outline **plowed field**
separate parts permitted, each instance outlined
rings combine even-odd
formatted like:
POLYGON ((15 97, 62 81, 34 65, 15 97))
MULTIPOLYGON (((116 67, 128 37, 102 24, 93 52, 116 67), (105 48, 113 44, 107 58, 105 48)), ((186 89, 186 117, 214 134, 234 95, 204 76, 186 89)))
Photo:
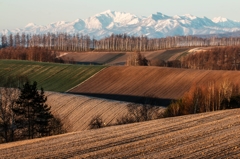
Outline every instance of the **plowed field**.
POLYGON ((77 158, 195 158, 240 158, 240 109, 221 111, 208 113, 169 118, 140 123, 118 126, 104 128, 96 130, 84 131, 71 133, 50 137, 0 145, 0 154, 1 158, 66 158, 74 157, 77 158))
MULTIPOLYGON (((92 78, 84 82, 84 83, 73 89, 69 92, 75 93, 97 96, 105 98, 110 98, 120 100, 130 100, 134 98, 148 95, 157 97, 157 98, 166 100, 177 99, 183 96, 184 93, 188 91, 193 84, 208 84, 209 81, 220 81, 228 79, 233 82, 240 84, 240 71, 227 71, 205 70, 180 69, 172 68, 150 67, 140 67, 112 66, 102 71, 92 78)), ((168 104, 167 102, 164 104, 168 104)))
MULTIPOLYGON (((69 60, 73 59, 75 61, 81 64, 97 64, 116 65, 125 65, 127 58, 132 52, 63 52, 62 51, 61 56, 64 60, 69 60)), ((158 60, 156 59, 164 60, 166 61, 170 59, 173 60, 175 59, 183 53, 189 50, 188 48, 183 48, 179 49, 174 49, 164 50, 154 51, 140 52, 149 60, 158 60)))
POLYGON ((116 119, 121 117, 127 113, 127 110, 126 105, 129 103, 102 99, 96 98, 77 95, 73 95, 61 93, 47 92, 46 91, 47 99, 47 104, 52 107, 51 108, 52 113, 59 116, 62 120, 65 126, 66 129, 67 127, 68 132, 85 130, 89 129, 89 124, 93 117, 100 115, 100 116, 105 124, 114 124, 116 121, 116 119))

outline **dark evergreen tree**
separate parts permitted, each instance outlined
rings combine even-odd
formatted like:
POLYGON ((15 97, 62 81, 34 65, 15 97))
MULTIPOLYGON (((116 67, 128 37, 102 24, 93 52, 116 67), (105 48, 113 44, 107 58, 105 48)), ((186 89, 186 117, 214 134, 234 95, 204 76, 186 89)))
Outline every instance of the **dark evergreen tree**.
POLYGON ((50 107, 46 104, 45 103, 47 99, 44 95, 44 92, 42 88, 40 94, 37 89, 37 82, 33 82, 32 86, 29 82, 27 82, 22 86, 24 87, 20 89, 21 93, 19 97, 16 101, 16 105, 13 109, 13 111, 16 117, 15 118, 15 122, 17 126, 17 128, 22 130, 22 137, 20 138, 24 138, 26 135, 28 139, 32 138, 45 136, 48 135, 49 129, 49 125, 50 121, 53 117, 53 116, 50 111, 50 107))
POLYGON ((43 88, 41 88, 41 92, 37 94, 36 93, 36 98, 34 100, 34 104, 35 104, 34 108, 36 115, 35 121, 36 127, 36 131, 41 137, 44 136, 49 136, 51 131, 49 127, 50 120, 54 117, 53 116, 50 111, 51 107, 44 103, 47 101, 47 97, 45 97, 44 93, 43 88))

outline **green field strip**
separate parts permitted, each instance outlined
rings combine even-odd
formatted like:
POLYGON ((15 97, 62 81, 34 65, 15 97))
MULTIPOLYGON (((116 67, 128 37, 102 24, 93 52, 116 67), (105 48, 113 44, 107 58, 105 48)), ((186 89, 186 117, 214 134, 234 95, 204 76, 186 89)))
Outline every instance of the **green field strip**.
POLYGON ((7 60, 0 60, 0 76, 19 75, 24 75, 28 77, 30 81, 37 81, 38 85, 39 88, 43 87, 45 91, 49 91, 64 92, 69 89, 77 85, 90 77, 102 69, 106 67, 104 66, 91 66, 77 65, 63 64, 49 63, 37 62, 27 61, 7 60))

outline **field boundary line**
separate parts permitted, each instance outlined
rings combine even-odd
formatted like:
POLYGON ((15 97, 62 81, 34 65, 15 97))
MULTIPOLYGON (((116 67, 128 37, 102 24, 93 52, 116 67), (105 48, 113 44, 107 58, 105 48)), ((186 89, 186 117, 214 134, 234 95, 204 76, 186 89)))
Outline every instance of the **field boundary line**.
POLYGON ((66 93, 75 88, 86 82, 90 79, 94 77, 94 76, 98 74, 107 68, 109 67, 104 67, 104 68, 94 74, 88 78, 77 85, 71 88, 64 92, 66 93))

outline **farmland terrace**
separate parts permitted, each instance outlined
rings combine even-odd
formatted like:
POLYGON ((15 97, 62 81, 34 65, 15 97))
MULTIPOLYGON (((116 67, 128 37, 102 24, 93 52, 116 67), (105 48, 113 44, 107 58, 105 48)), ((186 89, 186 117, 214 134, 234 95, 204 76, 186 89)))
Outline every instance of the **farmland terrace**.
POLYGON ((156 98, 158 101, 157 105, 166 106, 170 104, 171 100, 179 99, 189 90, 192 85, 205 84, 205 86, 208 82, 217 81, 215 82, 226 80, 232 81, 233 83, 240 84, 240 71, 233 71, 211 70, 203 70, 183 69, 171 68, 134 66, 113 66, 105 69, 83 83, 68 92, 71 93, 86 95, 117 100, 120 100, 132 102, 136 102, 140 101, 143 97, 147 96, 151 98, 156 98))
MULTIPOLYGON (((93 64, 103 65, 101 64, 110 65, 125 65, 128 57, 132 52, 61 52, 60 55, 63 59, 64 60, 73 60, 79 64, 88 64, 95 65, 93 64)), ((171 49, 165 50, 151 51, 141 52, 141 54, 149 60, 162 60, 166 61, 170 60, 174 60, 180 56, 184 53, 186 53, 191 48, 179 48, 177 49, 171 49)))
POLYGON ((66 158, 74 157, 79 158, 240 158, 240 137, 239 133, 240 125, 240 109, 236 109, 234 110, 228 110, 205 113, 201 114, 162 119, 139 123, 110 127, 94 130, 83 131, 43 138, 3 144, 0 145, 0 154, 1 158, 66 158))

